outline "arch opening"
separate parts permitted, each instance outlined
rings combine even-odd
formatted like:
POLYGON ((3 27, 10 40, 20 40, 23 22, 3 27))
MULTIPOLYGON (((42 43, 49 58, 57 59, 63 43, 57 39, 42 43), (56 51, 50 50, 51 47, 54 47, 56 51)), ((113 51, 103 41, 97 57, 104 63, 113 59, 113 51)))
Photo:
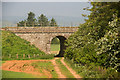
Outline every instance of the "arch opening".
POLYGON ((65 43, 66 38, 63 36, 56 36, 56 37, 52 39, 51 44, 51 53, 55 54, 57 58, 58 57, 63 57, 64 55, 64 51, 66 48, 64 43, 65 43), (55 52, 55 50, 56 50, 56 51, 55 52))
POLYGON ((51 42, 50 50, 51 54, 55 54, 55 55, 59 54, 60 48, 60 40, 56 37, 54 37, 51 42))

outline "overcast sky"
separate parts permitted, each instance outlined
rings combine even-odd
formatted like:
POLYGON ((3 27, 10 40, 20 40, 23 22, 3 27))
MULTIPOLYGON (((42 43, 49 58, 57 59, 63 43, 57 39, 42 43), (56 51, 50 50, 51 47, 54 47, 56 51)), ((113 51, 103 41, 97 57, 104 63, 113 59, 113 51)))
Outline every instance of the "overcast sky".
MULTIPOLYGON (((76 16, 76 19, 80 19, 82 22, 83 24, 84 17, 81 16, 81 14, 89 14, 90 12, 83 10, 83 8, 90 7, 90 3, 86 2, 2 2, 2 12, 3 20, 8 21, 12 20, 11 21, 12 23, 13 19, 10 17, 18 16, 16 17, 24 16, 22 17, 27 17, 28 12, 32 11, 33 12, 35 13, 36 17, 37 18, 40 14, 44 14, 49 17, 60 17, 58 18, 63 17, 61 18, 72 17, 70 18, 74 17, 75 18, 76 16)), ((67 21, 68 23, 68 20, 67 21)))
POLYGON ((2 5, 3 10, 2 13, 3 11, 3 16, 23 16, 27 15, 27 13, 31 11, 35 13, 37 17, 39 14, 46 14, 48 16, 72 16, 77 17, 82 16, 80 15, 88 12, 86 11, 84 11, 83 8, 91 6, 90 5, 90 4, 86 2, 66 2, 68 3, 64 2, 57 2, 59 3, 53 2, 3 2, 2 5))

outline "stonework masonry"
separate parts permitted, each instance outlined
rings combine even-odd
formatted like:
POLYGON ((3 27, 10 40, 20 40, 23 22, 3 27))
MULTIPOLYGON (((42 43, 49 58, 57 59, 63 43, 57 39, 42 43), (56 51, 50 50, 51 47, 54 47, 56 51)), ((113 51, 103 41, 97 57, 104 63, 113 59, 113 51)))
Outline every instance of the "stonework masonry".
POLYGON ((78 30, 78 27, 7 27, 4 29, 12 32, 15 33, 15 34, 23 39, 27 40, 28 41, 32 44, 34 45, 42 51, 46 53, 47 54, 51 54, 50 51, 50 47, 52 39, 56 37, 60 40, 60 51, 58 56, 63 56, 65 47, 64 43, 66 39, 68 39, 69 36, 78 30))

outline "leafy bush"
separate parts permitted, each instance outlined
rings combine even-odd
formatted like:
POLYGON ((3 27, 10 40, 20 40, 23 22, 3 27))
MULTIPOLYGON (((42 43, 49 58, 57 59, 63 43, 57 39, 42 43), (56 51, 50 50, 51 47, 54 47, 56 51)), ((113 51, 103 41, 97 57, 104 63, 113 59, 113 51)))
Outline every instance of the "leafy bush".
POLYGON ((93 34, 91 33, 95 33, 90 30, 95 28, 89 28, 88 26, 88 29, 85 25, 81 25, 79 30, 77 31, 79 32, 77 32, 68 39, 66 43, 67 48, 66 48, 64 56, 66 58, 73 59, 74 62, 79 63, 85 65, 83 64, 88 64, 92 62, 96 61, 96 54, 94 49, 96 48, 96 45, 94 44, 95 40, 93 34))

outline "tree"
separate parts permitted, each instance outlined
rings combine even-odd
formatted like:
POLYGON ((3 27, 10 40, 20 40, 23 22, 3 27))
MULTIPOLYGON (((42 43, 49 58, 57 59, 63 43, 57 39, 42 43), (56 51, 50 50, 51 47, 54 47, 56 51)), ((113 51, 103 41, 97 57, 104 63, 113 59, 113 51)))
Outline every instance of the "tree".
POLYGON ((39 26, 48 26, 49 23, 47 17, 42 14, 41 14, 39 18, 38 16, 38 20, 39 26))
POLYGON ((57 26, 57 24, 54 18, 52 18, 50 22, 50 26, 57 26))
POLYGON ((25 25, 25 21, 19 21, 21 22, 17 23, 17 26, 20 27, 24 27, 25 25))
POLYGON ((108 32, 110 27, 108 26, 108 22, 111 21, 112 21, 113 14, 115 14, 116 13, 119 18, 120 16, 119 12, 120 14, 120 7, 119 9, 120 5, 119 6, 120 2, 91 2, 91 4, 92 8, 88 9, 90 8, 85 8, 85 10, 91 11, 91 14, 87 16, 89 18, 85 20, 87 21, 86 22, 90 27, 94 27, 92 26, 97 27, 99 24, 100 28, 100 31, 98 33, 99 36, 98 39, 104 36, 104 35, 107 30, 108 32))
POLYGON ((34 26, 35 24, 35 19, 36 21, 35 16, 35 14, 33 12, 29 12, 28 15, 27 22, 27 26, 34 26))

